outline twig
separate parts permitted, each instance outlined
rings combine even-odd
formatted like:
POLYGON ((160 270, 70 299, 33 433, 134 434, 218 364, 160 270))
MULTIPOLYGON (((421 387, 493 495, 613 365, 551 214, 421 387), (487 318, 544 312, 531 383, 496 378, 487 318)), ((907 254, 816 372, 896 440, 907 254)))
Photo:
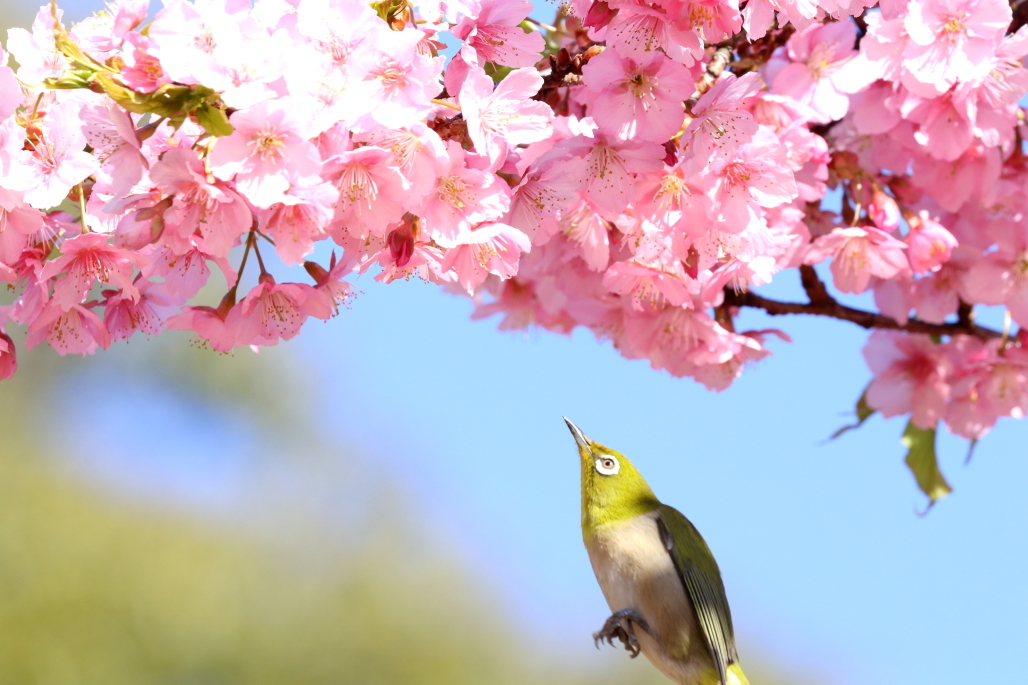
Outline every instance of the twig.
POLYGON ((728 46, 721 46, 713 53, 704 73, 700 79, 696 84, 696 90, 689 102, 690 107, 701 95, 705 93, 716 83, 718 79, 730 63, 732 54, 732 48, 728 46))

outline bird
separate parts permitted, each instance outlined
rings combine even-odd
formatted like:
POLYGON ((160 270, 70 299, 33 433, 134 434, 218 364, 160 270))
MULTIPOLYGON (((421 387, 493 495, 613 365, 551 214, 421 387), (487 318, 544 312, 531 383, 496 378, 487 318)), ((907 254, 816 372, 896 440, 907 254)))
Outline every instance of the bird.
POLYGON ((738 659, 730 610, 720 571, 710 549, 694 525, 676 509, 660 502, 635 466, 620 453, 589 439, 573 422, 564 418, 577 444, 581 465, 582 521, 583 538, 592 568, 612 614, 593 638, 598 648, 604 640, 613 647, 615 638, 635 657, 641 652, 666 677, 679 685, 749 685, 738 659))

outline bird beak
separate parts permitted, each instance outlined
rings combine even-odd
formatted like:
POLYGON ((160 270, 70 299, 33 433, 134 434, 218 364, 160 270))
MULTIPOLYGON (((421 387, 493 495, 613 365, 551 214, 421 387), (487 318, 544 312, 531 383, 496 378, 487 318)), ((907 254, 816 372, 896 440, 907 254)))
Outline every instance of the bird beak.
POLYGON ((577 426, 570 420, 566 416, 564 419, 578 446, 582 450, 590 451, 591 442, 577 426))

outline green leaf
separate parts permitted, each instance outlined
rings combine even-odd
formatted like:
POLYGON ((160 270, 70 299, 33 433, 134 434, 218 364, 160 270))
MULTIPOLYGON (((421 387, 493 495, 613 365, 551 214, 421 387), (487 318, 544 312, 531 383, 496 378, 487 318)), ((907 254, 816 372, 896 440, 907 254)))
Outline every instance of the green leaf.
POLYGON ((515 68, 496 64, 491 62, 487 62, 484 67, 484 71, 491 77, 495 84, 503 80, 506 76, 512 72, 515 68))
POLYGON ((839 429, 831 435, 829 439, 833 440, 850 430, 858 428, 877 410, 870 407, 866 399, 867 389, 866 387, 857 402, 855 409, 855 414, 857 418, 856 423, 844 426, 839 429))
POLYGON ((218 137, 230 135, 234 131, 234 127, 230 124, 226 113, 221 109, 208 103, 201 103, 195 110, 197 121, 204 129, 210 135, 218 137))
POLYGON ((70 71, 64 76, 60 78, 48 78, 44 80, 44 86, 53 89, 80 89, 89 88, 93 80, 96 75, 95 71, 80 69, 75 69, 70 71))
POLYGON ((929 498, 929 509, 940 499, 951 493, 952 489, 943 476, 938 465, 935 445, 936 429, 927 430, 919 428, 910 422, 907 426, 900 441, 908 448, 908 453, 905 459, 906 464, 913 474, 919 487, 929 498))

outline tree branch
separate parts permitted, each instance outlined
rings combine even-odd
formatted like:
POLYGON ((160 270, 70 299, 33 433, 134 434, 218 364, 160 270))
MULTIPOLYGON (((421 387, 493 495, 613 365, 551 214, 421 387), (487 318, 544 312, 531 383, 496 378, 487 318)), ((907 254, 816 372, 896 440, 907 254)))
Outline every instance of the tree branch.
POLYGON ((881 314, 858 309, 841 304, 831 296, 811 265, 800 267, 802 283, 811 301, 807 303, 785 302, 767 298, 750 291, 738 292, 730 288, 725 289, 725 305, 735 307, 747 307, 760 309, 772 316, 795 314, 820 316, 849 321, 866 329, 889 329, 938 336, 970 335, 986 341, 1003 337, 1001 332, 974 324, 969 305, 962 303, 956 323, 935 324, 912 318, 902 325, 893 319, 881 314))

